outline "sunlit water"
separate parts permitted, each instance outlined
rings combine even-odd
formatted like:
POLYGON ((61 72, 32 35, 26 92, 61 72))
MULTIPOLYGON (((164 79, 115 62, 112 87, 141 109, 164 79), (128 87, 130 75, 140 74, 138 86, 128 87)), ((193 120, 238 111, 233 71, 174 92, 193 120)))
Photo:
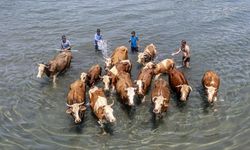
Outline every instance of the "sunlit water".
MULTIPOLYGON (((250 43, 250 2, 246 0, 211 0, 207 1, 197 0, 183 1, 158 0, 99 1, 63 0, 59 1, 51 0, 0 0, 0 72, 1 76, 0 85, 0 149, 124 149, 234 149, 241 150, 250 148, 250 121, 249 112, 250 70, 250 43), (98 63, 103 66, 103 56, 101 52, 95 52, 93 44, 94 35, 97 28, 101 29, 104 39, 108 41, 108 55, 116 47, 122 45, 129 47, 128 41, 131 31, 135 30, 141 41, 140 51, 148 44, 153 43, 157 46, 158 54, 157 61, 171 57, 171 53, 179 47, 181 39, 186 39, 191 48, 191 69, 182 69, 193 90, 186 105, 182 107, 177 105, 175 95, 171 96, 169 109, 161 121, 153 121, 151 112, 150 91, 148 94, 145 103, 136 105, 135 109, 129 113, 118 100, 115 96, 108 97, 110 103, 113 98, 115 101, 114 110, 117 121, 115 125, 110 127, 110 132, 106 135, 100 135, 100 129, 96 119, 88 107, 83 124, 75 125, 72 118, 65 113, 66 107, 66 97, 70 83, 79 78, 80 73, 89 69, 91 65, 98 63), (79 52, 74 52, 72 66, 69 71, 58 78, 57 87, 53 88, 52 80, 47 78, 37 79, 37 63, 49 61, 56 54, 60 44, 60 37, 64 33, 79 52), (221 76, 221 85, 217 102, 212 106, 206 106, 201 86, 201 79, 204 72, 209 69, 216 71, 221 76)), ((132 79, 136 78, 140 67, 136 62, 137 55, 129 53, 129 58, 133 61, 132 79)), ((182 55, 174 56, 175 61, 180 65, 182 55)), ((167 81, 167 75, 163 76, 167 81)))

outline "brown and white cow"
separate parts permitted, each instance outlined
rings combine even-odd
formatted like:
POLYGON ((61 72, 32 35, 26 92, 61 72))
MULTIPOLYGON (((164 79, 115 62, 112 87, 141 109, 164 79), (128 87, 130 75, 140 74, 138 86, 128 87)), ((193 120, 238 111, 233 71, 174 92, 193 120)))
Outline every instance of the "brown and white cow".
POLYGON ((118 74, 119 72, 124 71, 130 73, 131 73, 132 67, 131 61, 129 60, 123 60, 121 61, 116 64, 109 70, 107 74, 101 77, 104 84, 104 90, 109 90, 109 87, 112 83, 113 91, 115 87, 115 78, 118 74))
POLYGON ((95 83, 96 82, 99 80, 102 72, 102 69, 99 64, 95 64, 97 65, 94 65, 88 70, 87 75, 88 78, 87 81, 89 87, 93 86, 95 83))
POLYGON ((117 47, 112 54, 111 57, 107 58, 105 58, 105 70, 108 70, 109 69, 117 63, 121 61, 122 60, 127 60, 128 58, 128 48, 124 46, 119 46, 121 47, 117 47))
POLYGON ((146 93, 148 90, 151 84, 151 81, 154 75, 154 69, 152 68, 146 67, 148 68, 142 68, 139 73, 137 78, 138 79, 134 81, 137 86, 138 89, 137 92, 140 97, 143 97, 142 102, 146 101, 145 100, 145 97, 146 93))
POLYGON ((72 57, 72 53, 68 51, 64 51, 66 52, 62 52, 57 55, 51 60, 46 64, 38 64, 38 71, 37 78, 41 78, 45 73, 48 77, 53 77, 53 83, 56 83, 56 78, 58 74, 62 73, 67 70, 70 66, 71 61, 72 57))
POLYGON ((153 113, 160 116, 162 115, 162 112, 166 112, 168 108, 169 104, 170 96, 170 91, 169 87, 167 83, 164 79, 160 78, 160 79, 155 80, 153 89, 151 93, 151 99, 154 105, 153 113))
POLYGON ((119 73, 116 77, 116 83, 115 88, 118 95, 120 96, 122 103, 126 104, 130 106, 134 106, 134 99, 137 88, 134 87, 132 82, 130 74, 126 72, 122 71, 123 72, 119 72, 119 73))
POLYGON ((84 106, 86 95, 86 83, 85 83, 87 76, 87 74, 83 72, 82 74, 81 72, 80 80, 77 80, 70 85, 70 88, 67 97, 67 102, 66 104, 68 108, 67 108, 66 112, 67 114, 71 114, 75 120, 75 123, 80 123, 83 117, 86 110, 86 107, 84 106))
POLYGON ((185 77, 183 73, 180 71, 176 69, 172 69, 171 71, 170 69, 169 76, 169 83, 172 90, 177 93, 178 99, 179 97, 181 101, 186 101, 189 95, 189 94, 192 90, 191 86, 189 86, 188 82, 185 77))
POLYGON ((157 52, 155 45, 151 43, 150 45, 149 43, 148 47, 147 45, 143 52, 138 53, 138 58, 137 62, 143 65, 145 65, 147 62, 152 61, 154 60, 152 59, 154 59, 157 52))
POLYGON ((217 100, 217 94, 220 84, 220 78, 219 76, 216 72, 209 70, 205 72, 202 79, 202 85, 204 86, 205 90, 208 100, 209 103, 211 103, 217 100))
POLYGON ((175 63, 173 59, 165 59, 163 60, 157 64, 155 65, 154 74, 156 75, 155 78, 155 79, 159 79, 157 78, 163 73, 169 73, 169 71, 175 67, 175 63))
POLYGON ((106 122, 112 123, 116 121, 116 119, 113 114, 113 110, 112 107, 114 103, 114 100, 111 105, 110 103, 108 106, 107 100, 105 96, 104 91, 102 88, 99 88, 95 86, 89 90, 90 104, 92 110, 98 119, 98 123, 103 127, 103 123, 108 123, 106 122))

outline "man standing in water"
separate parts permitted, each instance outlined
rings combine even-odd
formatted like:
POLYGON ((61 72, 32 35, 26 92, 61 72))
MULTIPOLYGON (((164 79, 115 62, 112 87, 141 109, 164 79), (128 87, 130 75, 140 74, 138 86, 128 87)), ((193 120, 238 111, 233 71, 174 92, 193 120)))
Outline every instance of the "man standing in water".
POLYGON ((98 49, 99 51, 98 46, 98 42, 102 40, 103 40, 102 35, 99 33, 101 32, 100 29, 97 29, 96 33, 94 37, 95 50, 97 51, 98 49))
POLYGON ((61 50, 62 51, 72 50, 71 49, 71 45, 69 40, 67 40, 65 35, 62 36, 61 50))
POLYGON ((133 31, 131 32, 131 36, 129 42, 130 44, 131 42, 131 49, 132 53, 137 52, 138 52, 139 42, 139 38, 135 35, 135 31, 133 31))
POLYGON ((170 54, 173 56, 181 52, 183 53, 182 62, 183 67, 191 68, 190 67, 190 50, 189 46, 185 40, 182 40, 181 42, 181 46, 178 50, 177 48, 177 52, 170 54))

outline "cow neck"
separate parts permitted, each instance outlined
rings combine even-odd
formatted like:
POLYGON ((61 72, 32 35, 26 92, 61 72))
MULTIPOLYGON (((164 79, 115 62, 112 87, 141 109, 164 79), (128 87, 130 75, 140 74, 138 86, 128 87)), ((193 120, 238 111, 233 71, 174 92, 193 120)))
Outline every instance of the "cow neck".
MULTIPOLYGON (((49 78, 51 73, 49 70, 49 67, 45 67, 44 72, 45 70, 45 73, 49 78)), ((46 64, 46 66, 47 66, 47 65, 46 64)))

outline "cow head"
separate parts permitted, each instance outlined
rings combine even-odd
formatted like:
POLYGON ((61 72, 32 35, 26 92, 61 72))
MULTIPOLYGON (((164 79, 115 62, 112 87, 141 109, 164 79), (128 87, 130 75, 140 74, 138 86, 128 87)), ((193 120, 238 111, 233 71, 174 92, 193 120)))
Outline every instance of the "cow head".
POLYGON ((156 67, 156 64, 152 62, 148 62, 143 68, 144 69, 148 69, 146 68, 151 69, 152 69, 156 67))
POLYGON ((81 81, 86 81, 87 78, 87 74, 84 72, 82 72, 80 76, 81 81))
POLYGON ((114 102, 113 100, 112 104, 103 106, 104 108, 103 107, 104 111, 104 115, 107 121, 111 123, 115 122, 116 120, 116 119, 113 114, 113 108, 112 107, 114 103, 114 102))
POLYGON ((144 82, 141 80, 136 80, 134 81, 138 88, 138 93, 143 95, 144 82))
POLYGON ((48 66, 44 64, 38 64, 38 71, 37 78, 41 78, 45 72, 45 69, 49 67, 48 66))
POLYGON ((111 82, 111 77, 108 75, 103 75, 105 76, 100 76, 100 77, 102 80, 104 84, 104 89, 105 91, 109 90, 109 86, 111 82))
POLYGON ((68 107, 68 109, 66 111, 67 114, 71 114, 74 118, 75 119, 75 123, 80 123, 81 121, 82 114, 83 114, 86 109, 86 108, 83 104, 85 103, 83 102, 81 103, 76 103, 72 105, 66 104, 68 107))
POLYGON ((130 106, 134 106, 134 100, 135 92, 137 89, 133 87, 129 87, 125 89, 126 94, 127 92, 128 100, 128 105, 130 106))
POLYGON ((180 91, 181 95, 180 100, 182 101, 186 101, 189 94, 192 90, 191 86, 187 85, 188 84, 184 84, 182 85, 175 86, 178 87, 176 88, 180 87, 180 91))
POLYGON ((105 70, 109 70, 110 69, 112 65, 112 61, 111 58, 104 58, 105 60, 105 70))
POLYGON ((144 53, 143 52, 139 52, 138 54, 138 58, 137 62, 141 64, 145 63, 144 62, 144 53))
POLYGON ((215 87, 211 86, 205 86, 206 88, 206 93, 208 98, 208 102, 210 103, 213 102, 214 98, 215 98, 215 94, 217 91, 217 89, 215 87))
POLYGON ((161 94, 161 96, 157 96, 153 97, 152 102, 154 103, 154 107, 153 112, 156 114, 161 114, 159 113, 163 112, 162 108, 167 108, 168 107, 167 100, 168 99, 164 98, 161 94))

